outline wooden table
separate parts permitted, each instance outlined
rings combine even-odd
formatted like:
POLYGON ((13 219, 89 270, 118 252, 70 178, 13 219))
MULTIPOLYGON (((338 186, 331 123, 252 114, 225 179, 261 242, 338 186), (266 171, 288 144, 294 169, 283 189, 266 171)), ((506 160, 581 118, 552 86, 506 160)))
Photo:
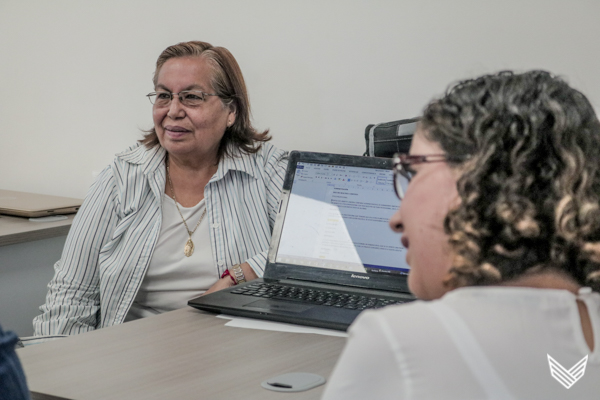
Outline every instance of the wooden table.
POLYGON ((244 329, 223 326, 227 321, 193 308, 186 308, 180 310, 18 350, 34 399, 52 399, 58 397, 81 400, 90 399, 161 399, 320 399, 324 386, 297 393, 284 393, 267 390, 259 386, 263 380, 288 372, 310 372, 328 378, 345 343, 345 338, 317 335, 244 329))
POLYGON ((69 214, 65 220, 50 222, 31 222, 28 218, 20 217, 16 217, 5 215, 0 215, 0 246, 3 246, 62 236, 66 236, 72 224, 75 214, 69 214))

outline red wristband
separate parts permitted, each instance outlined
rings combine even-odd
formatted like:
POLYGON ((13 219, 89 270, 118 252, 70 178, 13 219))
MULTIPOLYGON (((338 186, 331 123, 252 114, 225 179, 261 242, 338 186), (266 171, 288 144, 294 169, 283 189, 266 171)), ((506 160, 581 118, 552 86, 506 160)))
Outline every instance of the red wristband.
POLYGON ((221 276, 221 278, 223 278, 227 276, 229 276, 233 282, 234 285, 236 285, 238 284, 234 277, 231 275, 229 270, 227 268, 224 273, 221 276))

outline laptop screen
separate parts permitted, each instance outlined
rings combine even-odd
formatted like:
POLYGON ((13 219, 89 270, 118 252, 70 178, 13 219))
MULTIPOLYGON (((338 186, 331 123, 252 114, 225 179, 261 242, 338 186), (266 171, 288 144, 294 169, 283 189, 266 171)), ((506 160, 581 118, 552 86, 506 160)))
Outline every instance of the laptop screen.
POLYGON ((275 261, 281 263, 372 274, 406 274, 409 268, 405 260, 405 250, 401 245, 399 235, 391 230, 388 224, 389 219, 398 208, 399 201, 394 192, 393 185, 393 172, 388 169, 383 169, 344 165, 335 165, 298 161, 293 181, 275 261))

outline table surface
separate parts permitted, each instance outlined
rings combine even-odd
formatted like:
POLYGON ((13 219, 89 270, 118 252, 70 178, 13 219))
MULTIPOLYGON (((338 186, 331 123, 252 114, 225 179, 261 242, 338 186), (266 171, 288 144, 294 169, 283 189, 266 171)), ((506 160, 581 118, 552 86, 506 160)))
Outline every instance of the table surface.
POLYGON ((2 246, 60 236, 67 235, 74 218, 75 214, 69 214, 65 220, 50 222, 32 222, 27 218, 4 215, 0 215, 0 246, 2 246))
POLYGON ((274 392, 261 387, 261 382, 278 375, 291 372, 307 372, 329 377, 345 343, 345 338, 320 335, 267 331, 223 326, 227 321, 207 313, 189 307, 156 316, 17 350, 23 365, 29 386, 36 399, 66 398, 71 399, 162 399, 320 399, 324 385, 307 391, 295 393, 274 392))

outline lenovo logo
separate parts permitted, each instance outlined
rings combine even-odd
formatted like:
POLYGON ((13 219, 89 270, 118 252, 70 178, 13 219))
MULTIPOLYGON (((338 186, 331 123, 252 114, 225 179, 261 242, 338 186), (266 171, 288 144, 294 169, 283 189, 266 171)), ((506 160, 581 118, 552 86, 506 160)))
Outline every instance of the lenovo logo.
POLYGON ((354 278, 369 280, 370 278, 371 277, 364 276, 360 276, 352 274, 351 273, 351 277, 354 278))

